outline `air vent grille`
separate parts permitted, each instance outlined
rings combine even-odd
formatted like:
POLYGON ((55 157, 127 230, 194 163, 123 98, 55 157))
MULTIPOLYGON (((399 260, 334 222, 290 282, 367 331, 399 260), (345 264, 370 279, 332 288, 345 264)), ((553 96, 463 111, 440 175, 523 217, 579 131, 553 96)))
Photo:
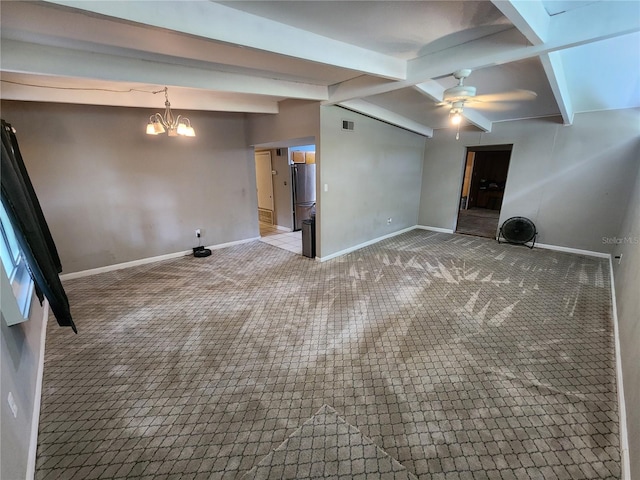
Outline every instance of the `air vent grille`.
POLYGON ((354 123, 353 121, 343 120, 342 123, 342 129, 348 131, 353 131, 354 129, 354 123))

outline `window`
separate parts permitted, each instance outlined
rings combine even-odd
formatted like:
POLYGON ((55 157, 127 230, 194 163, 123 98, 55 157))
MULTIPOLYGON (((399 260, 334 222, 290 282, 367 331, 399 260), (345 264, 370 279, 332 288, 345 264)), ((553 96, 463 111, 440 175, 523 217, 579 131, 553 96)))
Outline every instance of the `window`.
POLYGON ((20 312, 24 318, 28 317, 31 300, 34 286, 26 260, 19 245, 12 226, 10 222, 3 203, 0 209, 0 254, 2 263, 10 283, 20 312))

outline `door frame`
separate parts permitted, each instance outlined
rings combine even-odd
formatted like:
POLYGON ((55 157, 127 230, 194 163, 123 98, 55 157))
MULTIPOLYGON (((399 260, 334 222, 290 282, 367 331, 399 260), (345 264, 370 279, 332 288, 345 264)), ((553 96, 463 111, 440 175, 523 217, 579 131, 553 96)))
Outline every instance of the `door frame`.
MULTIPOLYGON (((504 190, 506 193, 509 176, 509 174, 512 164, 513 148, 515 144, 498 144, 496 145, 468 146, 465 149, 465 154, 462 161, 461 175, 461 179, 459 182, 460 187, 458 191, 457 199, 457 204, 455 214, 455 219, 453 225, 453 234, 457 231, 459 217, 461 208, 460 208, 465 179, 467 162, 470 153, 474 153, 473 162, 473 166, 471 172, 471 178, 469 184, 469 190, 471 190, 473 179, 473 172, 476 166, 475 157, 475 153, 479 152, 504 151, 510 151, 508 168, 507 169, 507 177, 505 180, 505 188, 504 190)), ((500 215, 504 206, 504 201, 499 209, 500 215)), ((466 206, 468 207, 469 203, 469 199, 467 199, 466 206)), ((498 223, 498 229, 500 225, 500 217, 498 223)), ((496 237, 498 232, 496 230, 496 237)))

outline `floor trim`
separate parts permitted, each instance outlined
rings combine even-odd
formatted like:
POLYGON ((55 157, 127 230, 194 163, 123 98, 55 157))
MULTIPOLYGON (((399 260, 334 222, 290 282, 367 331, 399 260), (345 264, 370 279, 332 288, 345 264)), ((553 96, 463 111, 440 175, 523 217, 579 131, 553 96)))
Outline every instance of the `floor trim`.
MULTIPOLYGON (((61 280, 68 280, 90 276, 98 274, 127 268, 156 262, 190 255, 194 252, 190 250, 178 252, 157 256, 116 264, 60 275, 61 280)), ((260 236, 251 238, 214 245, 205 247, 214 250, 251 242, 260 239, 260 236)))
POLYGON ((348 248, 323 257, 316 257, 316 260, 323 262, 334 258, 339 257, 344 255, 389 238, 414 230, 417 226, 411 226, 398 231, 387 234, 348 248))
MULTIPOLYGON (((548 244, 536 243, 534 247, 556 251, 581 255, 584 255, 602 258, 610 258, 610 254, 606 253, 561 246, 548 244)), ((420 225, 416 225, 415 228, 437 232, 454 234, 455 232, 450 229, 420 225)), ((491 238, 489 237, 478 237, 481 238, 491 238)), ((497 237, 493 238, 497 240, 497 237)))
POLYGON ((614 278, 613 259, 609 256, 610 275, 611 285, 612 310, 614 329, 617 389, 619 412, 619 429, 621 457, 621 476, 622 480, 631 480, 630 471, 630 463, 626 411, 626 407, 624 393, 622 368, 617 307, 614 278))
POLYGON ((33 480, 35 476, 37 448, 38 442, 39 421, 41 408, 44 365, 45 350, 47 326, 49 314, 49 304, 46 298, 43 304, 43 316, 41 329, 40 348, 34 398, 31 426, 31 431, 28 454, 26 476, 26 480, 33 480))
POLYGON ((413 228, 431 231, 440 233, 444 233, 453 234, 455 230, 436 227, 427 226, 421 225, 417 225, 413 228))
POLYGON ((585 250, 568 247, 537 243, 534 245, 539 248, 557 251, 575 254, 584 255, 602 258, 610 258, 610 254, 607 253, 585 250))

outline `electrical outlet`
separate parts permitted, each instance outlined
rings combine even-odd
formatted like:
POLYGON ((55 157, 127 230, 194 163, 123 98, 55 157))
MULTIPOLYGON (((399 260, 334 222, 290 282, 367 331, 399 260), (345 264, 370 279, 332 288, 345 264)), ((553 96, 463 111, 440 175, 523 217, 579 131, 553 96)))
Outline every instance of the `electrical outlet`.
POLYGON ((387 224, 391 224, 392 222, 392 217, 389 217, 387 220, 387 224))
POLYGON ((197 238, 200 238, 201 236, 201 229, 196 229, 195 232, 197 238))
POLYGON ((18 408, 17 404, 15 402, 12 392, 9 392, 8 397, 8 403, 10 408, 13 415, 13 416, 17 418, 18 408))

